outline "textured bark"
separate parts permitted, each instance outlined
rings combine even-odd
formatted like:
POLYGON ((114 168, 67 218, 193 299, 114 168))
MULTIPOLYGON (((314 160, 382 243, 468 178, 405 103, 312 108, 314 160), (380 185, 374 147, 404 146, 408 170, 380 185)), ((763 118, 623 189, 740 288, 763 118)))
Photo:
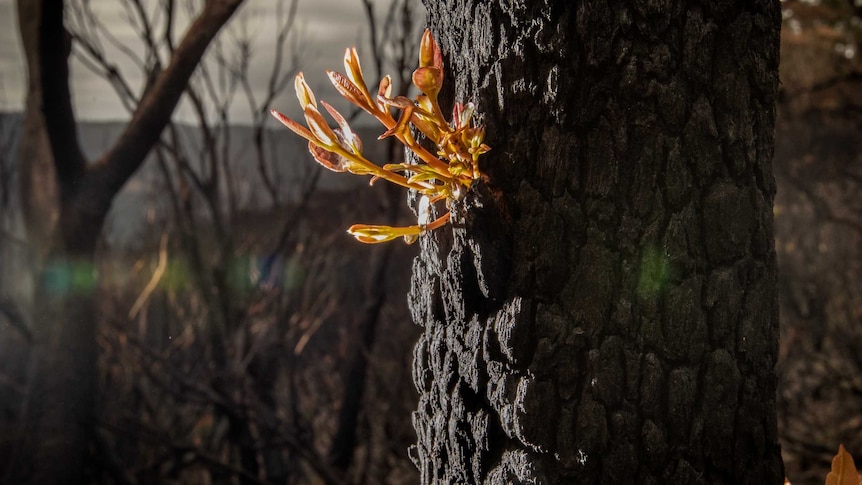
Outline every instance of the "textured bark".
POLYGON ((776 432, 774 371, 778 332, 772 205, 775 188, 771 171, 781 8, 778 1, 512 1, 428 0, 429 23, 445 55, 450 93, 479 105, 492 149, 480 163, 490 182, 478 184, 454 210, 454 226, 421 239, 421 255, 415 260, 410 302, 414 320, 426 329, 415 350, 414 377, 421 398, 413 420, 419 440, 412 452, 424 484, 473 483, 707 483, 782 484, 783 472, 776 432))

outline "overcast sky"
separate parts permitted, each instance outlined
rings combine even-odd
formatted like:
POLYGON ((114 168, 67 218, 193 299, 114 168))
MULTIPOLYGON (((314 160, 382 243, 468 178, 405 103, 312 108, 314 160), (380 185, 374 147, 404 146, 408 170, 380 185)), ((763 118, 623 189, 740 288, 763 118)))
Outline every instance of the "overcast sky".
MULTIPOLYGON (((342 61, 344 48, 357 44, 366 70, 371 67, 367 55, 362 55, 367 49, 367 27, 360 0, 299 0, 297 31, 304 48, 300 66, 312 88, 324 90, 320 97, 331 99, 334 95, 325 90, 326 83, 325 68, 343 70, 342 61)), ((0 0, 0 111, 17 111, 22 109, 26 85, 26 68, 20 48, 15 0, 0 0)), ((76 112, 80 120, 111 120, 126 119, 127 115, 110 85, 76 61, 72 66, 72 87, 76 112)), ((240 12, 254 37, 253 84, 264 90, 270 66, 274 58, 275 24, 274 15, 276 0, 246 0, 240 12)), ((124 18, 120 0, 89 0, 94 9, 116 37, 132 45, 137 45, 134 35, 124 18)), ((143 85, 143 79, 136 69, 117 55, 116 59, 133 89, 143 85)), ((291 89, 274 103, 275 108, 290 113, 297 103, 291 89)), ((241 122, 248 119, 248 110, 240 107, 234 111, 233 118, 241 122)), ((240 28, 235 18, 229 29, 240 28)), ((390 0, 377 0, 378 5, 388 4, 390 0)), ((178 116, 188 119, 188 114, 181 111, 178 116)))

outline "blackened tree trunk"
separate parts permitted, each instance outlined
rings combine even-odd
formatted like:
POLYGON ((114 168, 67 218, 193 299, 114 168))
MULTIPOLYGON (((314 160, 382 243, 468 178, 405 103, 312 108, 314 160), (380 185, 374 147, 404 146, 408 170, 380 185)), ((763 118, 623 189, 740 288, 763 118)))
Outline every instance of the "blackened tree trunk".
POLYGON ((474 483, 665 483, 780 484, 783 476, 776 430, 774 371, 778 332, 772 205, 775 188, 771 171, 781 8, 778 1, 511 1, 428 0, 429 22, 445 56, 449 86, 458 100, 476 102, 483 117, 491 150, 480 163, 489 181, 478 185, 455 210, 454 226, 422 238, 421 255, 416 259, 410 301, 414 319, 426 329, 415 351, 414 376, 421 398, 414 419, 419 441, 412 454, 425 484, 474 483))

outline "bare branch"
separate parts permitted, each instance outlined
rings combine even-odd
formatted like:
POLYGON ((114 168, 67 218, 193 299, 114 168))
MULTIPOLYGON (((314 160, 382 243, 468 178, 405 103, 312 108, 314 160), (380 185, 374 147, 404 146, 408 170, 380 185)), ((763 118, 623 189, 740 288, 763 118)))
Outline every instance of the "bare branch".
POLYGON ((172 56, 175 50, 175 46, 173 40, 173 23, 175 16, 176 9, 175 0, 163 0, 164 9, 166 16, 163 33, 162 35, 163 41, 172 56))
POLYGON ((94 73, 104 76, 113 87, 125 109, 131 114, 139 102, 137 95, 135 94, 127 81, 115 64, 109 62, 97 48, 94 44, 72 34, 77 42, 73 46, 78 59, 83 65, 94 73), (84 52, 79 51, 84 48, 84 52))
POLYGON ((102 156, 95 166, 93 171, 96 178, 103 182, 104 189, 115 194, 141 164, 152 146, 158 141, 161 131, 168 123, 172 114, 184 91, 187 84, 210 42, 239 6, 243 0, 212 0, 205 3, 203 10, 188 29, 187 34, 174 52, 169 64, 158 77, 152 88, 143 98, 131 121, 115 146, 102 156))

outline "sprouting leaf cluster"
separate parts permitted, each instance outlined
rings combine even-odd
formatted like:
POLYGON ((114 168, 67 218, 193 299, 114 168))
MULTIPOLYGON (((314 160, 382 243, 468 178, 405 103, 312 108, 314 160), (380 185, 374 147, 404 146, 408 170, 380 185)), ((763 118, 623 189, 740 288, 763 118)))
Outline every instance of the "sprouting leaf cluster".
MULTIPOLYGON (((369 90, 364 78, 355 47, 346 49, 344 61, 346 74, 327 70, 330 81, 343 97, 377 119, 387 129, 378 139, 393 136, 416 155, 418 164, 394 163, 379 165, 364 157, 362 142, 342 115, 326 101, 317 102, 302 73, 296 76, 295 87, 307 127, 274 110, 272 115, 295 133, 307 140, 310 153, 322 165, 330 170, 371 176, 370 184, 381 179, 420 192, 425 209, 441 201, 449 202, 460 198, 476 179, 481 177, 477 158, 490 149, 484 142, 484 127, 473 125, 474 105, 455 103, 451 119, 447 120, 441 112, 438 97, 444 78, 442 54, 430 31, 425 30, 420 46, 419 67, 413 72, 412 81, 421 93, 414 100, 403 96, 392 96, 391 77, 386 75, 379 83, 375 94, 369 90), (421 145, 413 135, 412 126, 436 145, 437 151, 433 153, 421 145), (329 114, 338 127, 332 129, 320 111, 319 105, 329 114)), ((363 243, 383 242, 402 237, 410 244, 423 232, 433 230, 446 224, 451 216, 449 212, 433 221, 428 221, 427 211, 420 210, 418 225, 403 227, 360 224, 352 225, 347 231, 363 243)))

